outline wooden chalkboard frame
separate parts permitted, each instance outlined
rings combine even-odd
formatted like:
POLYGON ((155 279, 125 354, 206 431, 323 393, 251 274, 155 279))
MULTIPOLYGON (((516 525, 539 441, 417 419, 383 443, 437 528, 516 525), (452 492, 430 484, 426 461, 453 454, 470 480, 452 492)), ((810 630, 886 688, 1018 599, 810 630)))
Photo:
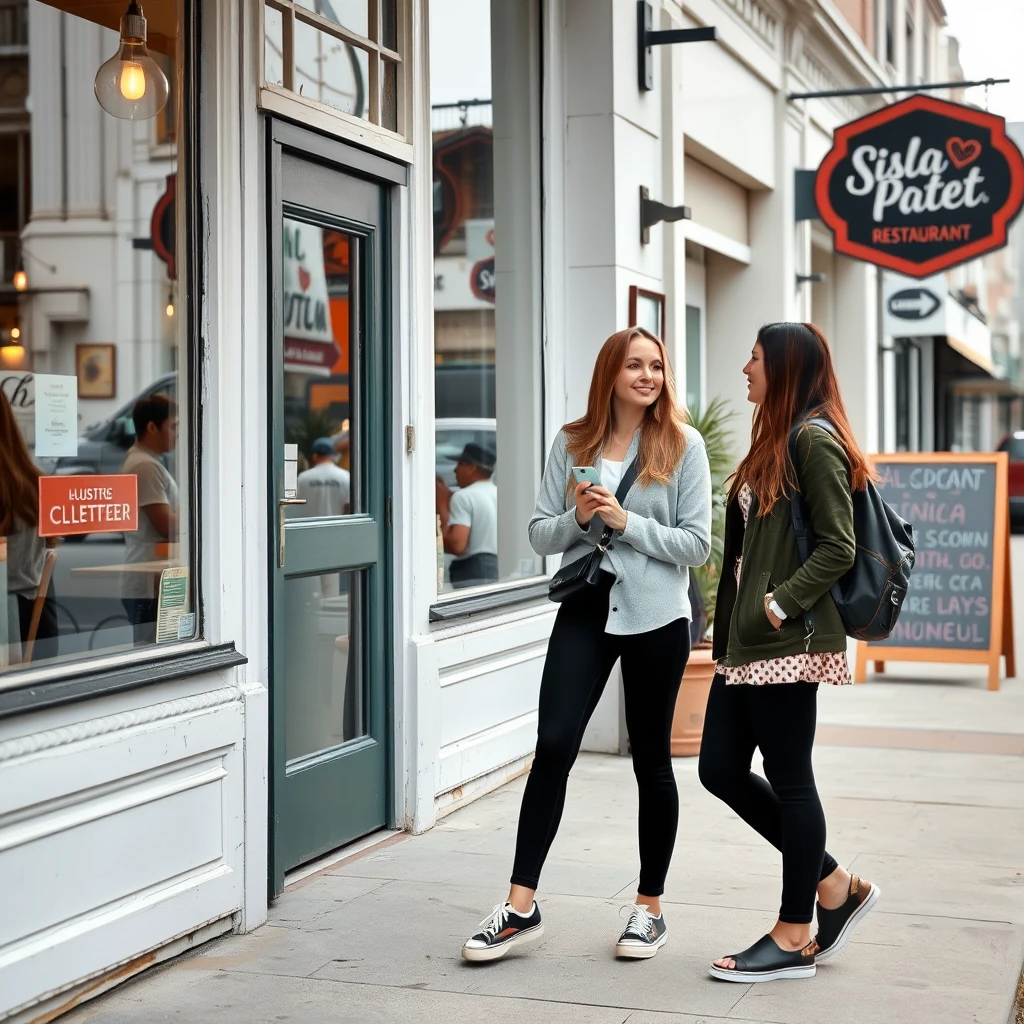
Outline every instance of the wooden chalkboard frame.
POLYGON ((858 643, 854 682, 866 683, 868 661, 874 661, 876 673, 882 673, 887 661, 905 661, 988 664, 988 690, 998 690, 1000 686, 1001 657, 1006 657, 1006 678, 1016 677, 1012 597, 1012 575, 1010 563, 1010 539, 1008 493, 1008 454, 1004 452, 982 453, 931 452, 881 453, 872 457, 875 465, 898 464, 926 465, 931 464, 994 465, 996 470, 995 507, 993 534, 992 602, 990 624, 990 646, 988 650, 966 650, 953 648, 876 646, 862 641, 858 643))

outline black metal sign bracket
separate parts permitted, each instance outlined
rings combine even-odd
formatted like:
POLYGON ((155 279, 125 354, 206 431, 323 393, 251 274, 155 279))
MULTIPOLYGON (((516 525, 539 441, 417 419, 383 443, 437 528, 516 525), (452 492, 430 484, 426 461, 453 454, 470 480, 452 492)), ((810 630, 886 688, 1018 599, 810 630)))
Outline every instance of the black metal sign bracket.
POLYGON ((649 91, 653 89, 653 46, 704 41, 715 41, 717 37, 717 28, 713 27, 656 31, 652 30, 653 19, 652 6, 649 0, 638 0, 637 5, 638 29, 637 36, 638 58, 638 82, 640 91, 649 91))
POLYGON ((645 186, 640 186, 640 204, 641 244, 648 244, 650 240, 650 228, 656 224, 664 221, 669 222, 691 219, 691 209, 687 206, 671 207, 657 201, 651 200, 649 196, 649 189, 645 186))

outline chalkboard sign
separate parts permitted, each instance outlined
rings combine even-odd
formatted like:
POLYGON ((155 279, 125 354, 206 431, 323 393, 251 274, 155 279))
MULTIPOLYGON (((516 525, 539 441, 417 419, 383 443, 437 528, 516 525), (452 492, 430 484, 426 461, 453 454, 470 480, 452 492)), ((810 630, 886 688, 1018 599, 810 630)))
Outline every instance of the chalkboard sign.
POLYGON ((863 681, 865 659, 874 660, 879 671, 887 660, 932 660, 989 663, 989 688, 998 688, 1000 656, 1007 654, 1007 675, 1014 675, 1009 560, 1007 454, 916 453, 878 456, 873 460, 881 478, 878 487, 883 498, 915 528, 916 559, 908 593, 894 631, 887 640, 859 646, 858 681, 863 681))

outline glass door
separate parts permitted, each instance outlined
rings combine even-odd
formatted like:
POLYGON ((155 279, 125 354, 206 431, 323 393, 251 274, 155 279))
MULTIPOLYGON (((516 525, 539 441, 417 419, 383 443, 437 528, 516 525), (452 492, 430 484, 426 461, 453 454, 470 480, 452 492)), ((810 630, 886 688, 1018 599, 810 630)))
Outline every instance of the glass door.
POLYGON ((271 891, 280 892, 287 870, 388 824, 389 648, 387 591, 388 441, 385 282, 389 248, 385 228, 389 187, 311 160, 272 141, 271 188, 270 500, 272 701, 271 891))

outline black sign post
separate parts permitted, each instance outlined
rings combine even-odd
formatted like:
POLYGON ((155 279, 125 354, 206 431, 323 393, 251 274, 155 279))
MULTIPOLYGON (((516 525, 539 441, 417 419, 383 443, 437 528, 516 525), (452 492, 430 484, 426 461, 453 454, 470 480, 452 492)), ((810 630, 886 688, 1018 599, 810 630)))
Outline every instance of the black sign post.
POLYGON ((815 199, 820 216, 833 232, 835 251, 914 277, 927 277, 1006 245, 1008 226, 1024 204, 1024 158, 1005 132, 1005 119, 983 111, 923 95, 916 95, 835 129, 832 149, 819 166, 815 181, 815 199))

